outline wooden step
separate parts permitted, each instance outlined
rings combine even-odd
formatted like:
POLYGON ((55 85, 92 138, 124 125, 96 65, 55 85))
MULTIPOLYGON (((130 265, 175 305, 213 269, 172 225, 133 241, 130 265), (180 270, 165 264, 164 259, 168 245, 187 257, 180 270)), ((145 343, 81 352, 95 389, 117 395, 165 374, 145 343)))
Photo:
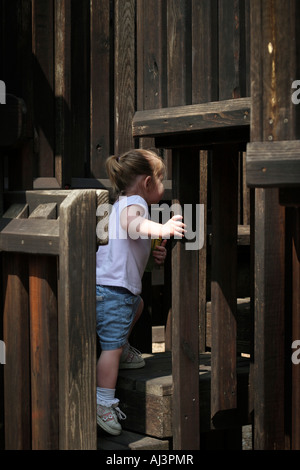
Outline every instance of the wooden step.
MULTIPOLYGON (((170 351, 160 353, 143 355, 146 363, 145 367, 141 369, 119 371, 116 396, 120 399, 120 407, 128 417, 122 424, 123 429, 162 439, 172 438, 172 396, 173 392, 172 369, 172 360, 170 351)), ((210 403, 211 395, 210 391, 211 375, 211 353, 200 354, 199 363, 200 413, 200 428, 202 433, 215 429, 225 429, 228 424, 228 414, 217 423, 210 419, 210 403)), ((230 416, 230 426, 237 426, 249 423, 248 400, 249 358, 237 357, 238 407, 230 416)))
POLYGON ((137 450, 135 451, 148 450, 154 451, 159 450, 169 450, 169 440, 164 440, 158 439, 128 431, 124 430, 122 432, 119 436, 113 436, 108 434, 101 430, 98 430, 98 450, 137 450))

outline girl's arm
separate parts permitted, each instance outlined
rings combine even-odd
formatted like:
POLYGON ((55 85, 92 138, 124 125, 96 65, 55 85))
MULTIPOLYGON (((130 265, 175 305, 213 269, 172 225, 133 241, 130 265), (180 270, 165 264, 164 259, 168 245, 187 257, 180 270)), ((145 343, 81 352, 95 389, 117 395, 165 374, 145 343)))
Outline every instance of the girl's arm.
POLYGON ((184 235, 186 226, 182 221, 183 216, 175 215, 164 224, 157 223, 143 217, 144 213, 142 207, 137 205, 131 205, 123 210, 120 219, 122 228, 127 231, 130 237, 134 239, 141 237, 145 237, 169 239, 170 237, 175 236, 182 238, 184 235))

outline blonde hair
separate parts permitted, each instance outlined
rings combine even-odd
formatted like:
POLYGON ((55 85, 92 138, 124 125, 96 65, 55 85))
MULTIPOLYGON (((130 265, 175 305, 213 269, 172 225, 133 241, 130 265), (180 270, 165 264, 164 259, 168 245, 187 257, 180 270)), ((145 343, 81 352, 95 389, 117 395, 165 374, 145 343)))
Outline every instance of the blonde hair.
POLYGON ((113 155, 106 160, 106 170, 114 190, 116 194, 122 194, 133 185, 136 179, 140 175, 144 175, 153 177, 157 177, 164 174, 165 168, 164 162, 157 154, 152 151, 143 149, 133 149, 119 156, 113 155))

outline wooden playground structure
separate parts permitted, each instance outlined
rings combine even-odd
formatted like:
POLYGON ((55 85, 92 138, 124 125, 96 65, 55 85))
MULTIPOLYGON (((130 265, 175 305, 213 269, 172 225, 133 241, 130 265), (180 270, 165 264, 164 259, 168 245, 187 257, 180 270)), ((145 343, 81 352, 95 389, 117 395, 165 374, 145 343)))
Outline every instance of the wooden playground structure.
POLYGON ((242 449, 242 427, 251 426, 253 450, 300 450, 300 364, 292 360, 293 343, 300 339, 300 106, 297 100, 297 80, 300 88, 300 6, 297 0, 84 0, 0 0, 0 79, 6 87, 6 103, 0 105, 0 207, 1 307, 0 338, 6 346, 5 364, 0 364, 0 449, 148 449, 179 450, 242 449), (166 189, 163 203, 204 207, 204 245, 198 250, 189 249, 190 240, 168 242, 168 257, 164 269, 157 273, 145 273, 143 288, 146 309, 133 334, 133 344, 146 354, 146 368, 134 371, 120 371, 117 393, 127 417, 120 439, 97 433, 96 408, 95 252, 99 243, 107 243, 105 229, 98 230, 97 207, 109 201, 110 189, 103 163, 108 156, 134 147, 155 148, 167 165, 166 189), (152 327, 163 326, 166 352, 152 353, 152 327))

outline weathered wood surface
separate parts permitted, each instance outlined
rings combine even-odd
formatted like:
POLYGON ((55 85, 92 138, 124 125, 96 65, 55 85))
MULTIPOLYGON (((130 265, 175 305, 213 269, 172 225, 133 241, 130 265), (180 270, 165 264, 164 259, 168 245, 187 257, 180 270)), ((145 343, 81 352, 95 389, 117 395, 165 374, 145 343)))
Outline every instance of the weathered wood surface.
POLYGON ((129 431, 123 429, 121 435, 117 436, 112 436, 107 433, 100 431, 98 435, 98 450, 113 451, 119 450, 146 451, 150 451, 169 450, 169 441, 165 439, 158 439, 151 437, 139 434, 129 431))
POLYGON ((213 102, 202 104, 197 104, 186 106, 177 106, 155 110, 137 111, 134 116, 133 123, 133 134, 135 137, 160 135, 186 132, 191 133, 196 131, 209 130, 216 130, 247 126, 250 126, 250 117, 251 101, 248 97, 238 99, 213 102))
POLYGON ((17 253, 2 253, 3 292, 4 305, 3 312, 3 321, 4 339, 6 346, 6 363, 4 369, 4 415, 5 423, 10 423, 5 428, 5 448, 8 450, 27 450, 31 449, 31 406, 30 383, 29 316, 29 306, 28 267, 26 255, 22 255, 17 253))
MULTIPOLYGON (((172 250, 172 356, 174 385, 174 407, 173 420, 174 426, 173 443, 174 449, 192 449, 196 450, 200 448, 199 433, 199 385, 198 381, 199 323, 198 311, 199 307, 199 272, 198 255, 199 251, 188 246, 189 240, 178 241, 172 250)), ((173 203, 179 204, 184 212, 184 206, 190 204, 190 207, 199 200, 199 164, 200 158, 197 149, 189 152, 173 151, 172 167, 173 171, 173 179, 176 183, 173 195, 173 203), (189 178, 190 185, 185 184, 189 178)), ((187 213, 183 214, 189 232, 196 229, 192 225, 195 215, 195 205, 193 205, 194 212, 189 221, 187 213)))
MULTIPOLYGON (((122 410, 127 414, 127 418, 122 424, 125 429, 162 439, 169 438, 174 435, 176 423, 171 419, 176 406, 174 398, 174 381, 172 373, 172 363, 171 352, 144 354, 147 367, 137 370, 123 370, 119 372, 117 387, 117 395, 120 399, 122 410), (135 406, 138 401, 139 407, 135 406)), ((238 407, 234 414, 231 414, 228 421, 225 415, 211 421, 211 353, 204 353, 199 355, 197 378, 199 385, 199 411, 200 428, 197 432, 197 439, 200 440, 200 433, 206 432, 213 429, 226 429, 230 423, 230 427, 238 427, 249 422, 248 408, 249 386, 249 360, 245 358, 237 358, 238 407)))
MULTIPOLYGON (((243 298, 245 299, 237 298, 237 313, 236 317, 237 327, 237 343, 236 345, 237 349, 237 353, 243 353, 250 354, 252 347, 252 338, 251 333, 253 325, 252 324, 252 317, 250 313, 250 298, 243 298)), ((212 334, 212 330, 214 326, 212 322, 211 309, 213 308, 210 301, 206 303, 206 347, 211 349, 212 343, 211 338, 212 334)))
POLYGON ((212 230, 213 234, 212 245, 211 291, 212 313, 212 322, 214 326, 212 330, 212 392, 211 397, 212 401, 211 408, 212 417, 226 411, 233 410, 237 407, 236 346, 236 310, 237 288, 237 216, 238 212, 237 203, 237 183, 238 153, 236 147, 229 147, 218 146, 214 148, 212 163, 212 182, 213 186, 212 199, 212 230))
POLYGON ((249 186, 262 187, 286 187, 300 186, 300 141, 286 141, 285 140, 272 142, 252 142, 247 145, 247 182, 249 186))
POLYGON ((96 449, 96 402, 95 398, 96 382, 96 354, 95 317, 94 313, 96 308, 96 269, 95 244, 96 222, 96 203, 95 192, 88 190, 74 190, 62 203, 60 209, 60 246, 58 300, 58 340, 59 346, 58 359, 59 381, 59 449, 96 449))
MULTIPOLYGON (((285 291, 287 267, 287 232, 285 208, 279 205, 279 192, 277 188, 255 189, 255 234, 254 247, 255 251, 254 266, 255 289, 254 294, 255 306, 254 395, 254 448, 269 450, 289 448, 291 444, 290 413, 286 405, 286 398, 291 391, 292 383, 287 379, 285 334, 289 334, 289 304, 285 291)), ((292 77, 297 78, 299 58, 298 27, 299 5, 293 0, 283 3, 270 0, 266 1, 254 0, 251 4, 251 92, 252 102, 251 145, 258 145, 258 158, 262 157, 262 146, 270 150, 269 143, 274 143, 275 152, 283 146, 282 141, 296 141, 299 137, 299 128, 298 123, 299 108, 293 104, 291 94, 292 77)), ((288 175, 283 168, 283 175, 279 176, 268 170, 268 153, 262 168, 266 168, 272 182, 282 183, 285 177, 290 185, 294 175, 288 175)), ((258 186, 261 182, 261 174, 257 173, 258 186)), ((254 153, 249 163, 250 168, 255 158, 254 153)), ((273 161, 273 168, 278 167, 278 161, 273 161)), ((288 158, 285 166, 291 170, 288 158)), ((298 269, 298 261, 294 269, 298 269)))

